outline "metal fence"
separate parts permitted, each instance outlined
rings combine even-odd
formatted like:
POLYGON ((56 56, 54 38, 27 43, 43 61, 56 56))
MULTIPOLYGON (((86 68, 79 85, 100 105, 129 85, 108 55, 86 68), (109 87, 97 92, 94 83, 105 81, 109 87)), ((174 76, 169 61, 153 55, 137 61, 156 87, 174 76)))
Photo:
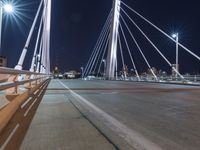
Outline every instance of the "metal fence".
MULTIPOLYGON (((41 93, 45 93, 44 92, 50 80, 50 75, 32 72, 27 71, 15 70, 16 69, 2 68, 0 66, 0 138, 4 136, 2 135, 1 135, 10 122, 18 111, 25 108, 28 110, 24 112, 27 112, 38 99, 38 97, 41 97, 41 93), (29 106, 28 108, 24 107, 25 105, 29 106), (32 99, 31 101, 28 99, 32 99)), ((0 143, 0 145, 3 144, 4 143, 0 143)))

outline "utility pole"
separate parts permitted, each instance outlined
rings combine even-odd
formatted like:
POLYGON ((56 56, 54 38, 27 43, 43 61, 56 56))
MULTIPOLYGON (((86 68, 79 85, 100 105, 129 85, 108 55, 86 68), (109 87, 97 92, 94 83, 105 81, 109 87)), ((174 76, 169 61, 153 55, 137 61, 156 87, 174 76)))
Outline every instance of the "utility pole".
MULTIPOLYGON (((179 49, 178 51, 179 45, 178 46, 179 41, 179 37, 177 32, 176 37, 176 69, 179 73, 179 49)), ((178 73, 176 73, 176 79, 178 77, 178 73)))
POLYGON ((172 37, 175 38, 176 42, 176 71, 177 69, 176 75, 176 79, 178 77, 179 67, 179 49, 178 51, 179 45, 179 34, 177 33, 175 34, 173 34, 172 37))

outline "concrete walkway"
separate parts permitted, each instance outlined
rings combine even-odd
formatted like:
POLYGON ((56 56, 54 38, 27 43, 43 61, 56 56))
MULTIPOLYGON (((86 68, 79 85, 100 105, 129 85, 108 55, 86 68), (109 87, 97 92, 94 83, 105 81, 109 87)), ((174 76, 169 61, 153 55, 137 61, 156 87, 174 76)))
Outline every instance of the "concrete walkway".
MULTIPOLYGON (((45 150, 43 149, 52 150, 110 150, 115 149, 113 145, 107 141, 107 139, 100 133, 98 131, 88 120, 84 118, 80 112, 72 105, 68 99, 68 94, 62 94, 50 93, 45 95, 36 113, 29 129, 21 146, 20 150, 45 150)), ((52 87, 51 83, 48 87, 52 87)))

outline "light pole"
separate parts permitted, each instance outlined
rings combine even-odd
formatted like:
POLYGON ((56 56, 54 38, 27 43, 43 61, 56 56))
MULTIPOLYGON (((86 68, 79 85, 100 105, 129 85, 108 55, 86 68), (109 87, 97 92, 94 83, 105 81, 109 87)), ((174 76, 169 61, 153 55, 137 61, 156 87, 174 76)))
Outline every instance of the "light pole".
POLYGON ((106 60, 104 59, 102 60, 104 64, 104 77, 106 74, 106 60))
POLYGON ((176 78, 177 78, 179 70, 179 50, 178 52, 179 44, 179 38, 178 33, 176 33, 171 36, 176 39, 176 70, 177 70, 176 74, 176 78))
POLYGON ((32 71, 36 72, 37 70, 37 65, 39 64, 40 60, 40 55, 38 54, 37 53, 36 58, 34 62, 34 65, 33 70, 29 70, 31 71, 34 72, 32 71))
POLYGON ((83 74, 84 68, 83 67, 79 68, 81 69, 81 77, 83 80, 83 74))
POLYGON ((14 8, 12 4, 10 3, 6 3, 4 4, 2 0, 0 0, 0 51, 1 49, 1 44, 2 38, 1 34, 2 32, 2 28, 3 14, 5 12, 9 14, 12 14, 14 12, 14 8))

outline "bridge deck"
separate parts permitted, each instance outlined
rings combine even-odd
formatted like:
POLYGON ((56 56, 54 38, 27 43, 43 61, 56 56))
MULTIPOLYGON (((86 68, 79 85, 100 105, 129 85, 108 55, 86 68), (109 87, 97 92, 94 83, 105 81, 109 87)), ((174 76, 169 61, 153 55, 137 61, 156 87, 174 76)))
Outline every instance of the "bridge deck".
MULTIPOLYGON (((28 132, 22 144, 21 149, 28 150, 45 150, 43 149, 54 150, 58 149, 67 150, 90 150, 88 149, 95 150, 110 150, 114 149, 112 145, 107 141, 105 137, 101 135, 98 131, 72 104, 69 99, 67 94, 59 94, 59 92, 55 92, 48 94, 48 88, 47 92, 44 97, 38 109, 32 122, 28 132)), ((49 88, 53 88, 58 90, 63 86, 56 82, 50 82, 49 88)))
POLYGON ((169 150, 173 149, 180 150, 198 150, 200 146, 200 92, 200 88, 191 86, 145 83, 139 83, 116 81, 92 81, 70 80, 52 80, 35 116, 23 143, 21 149, 70 149, 74 150, 95 149, 107 150, 116 148, 108 140, 121 149, 133 150, 133 147, 140 149, 143 148, 155 150, 160 149, 169 150), (91 123, 95 124, 95 128, 91 123), (100 133, 104 133, 105 137, 100 133), (83 115, 87 116, 88 120, 83 115))

